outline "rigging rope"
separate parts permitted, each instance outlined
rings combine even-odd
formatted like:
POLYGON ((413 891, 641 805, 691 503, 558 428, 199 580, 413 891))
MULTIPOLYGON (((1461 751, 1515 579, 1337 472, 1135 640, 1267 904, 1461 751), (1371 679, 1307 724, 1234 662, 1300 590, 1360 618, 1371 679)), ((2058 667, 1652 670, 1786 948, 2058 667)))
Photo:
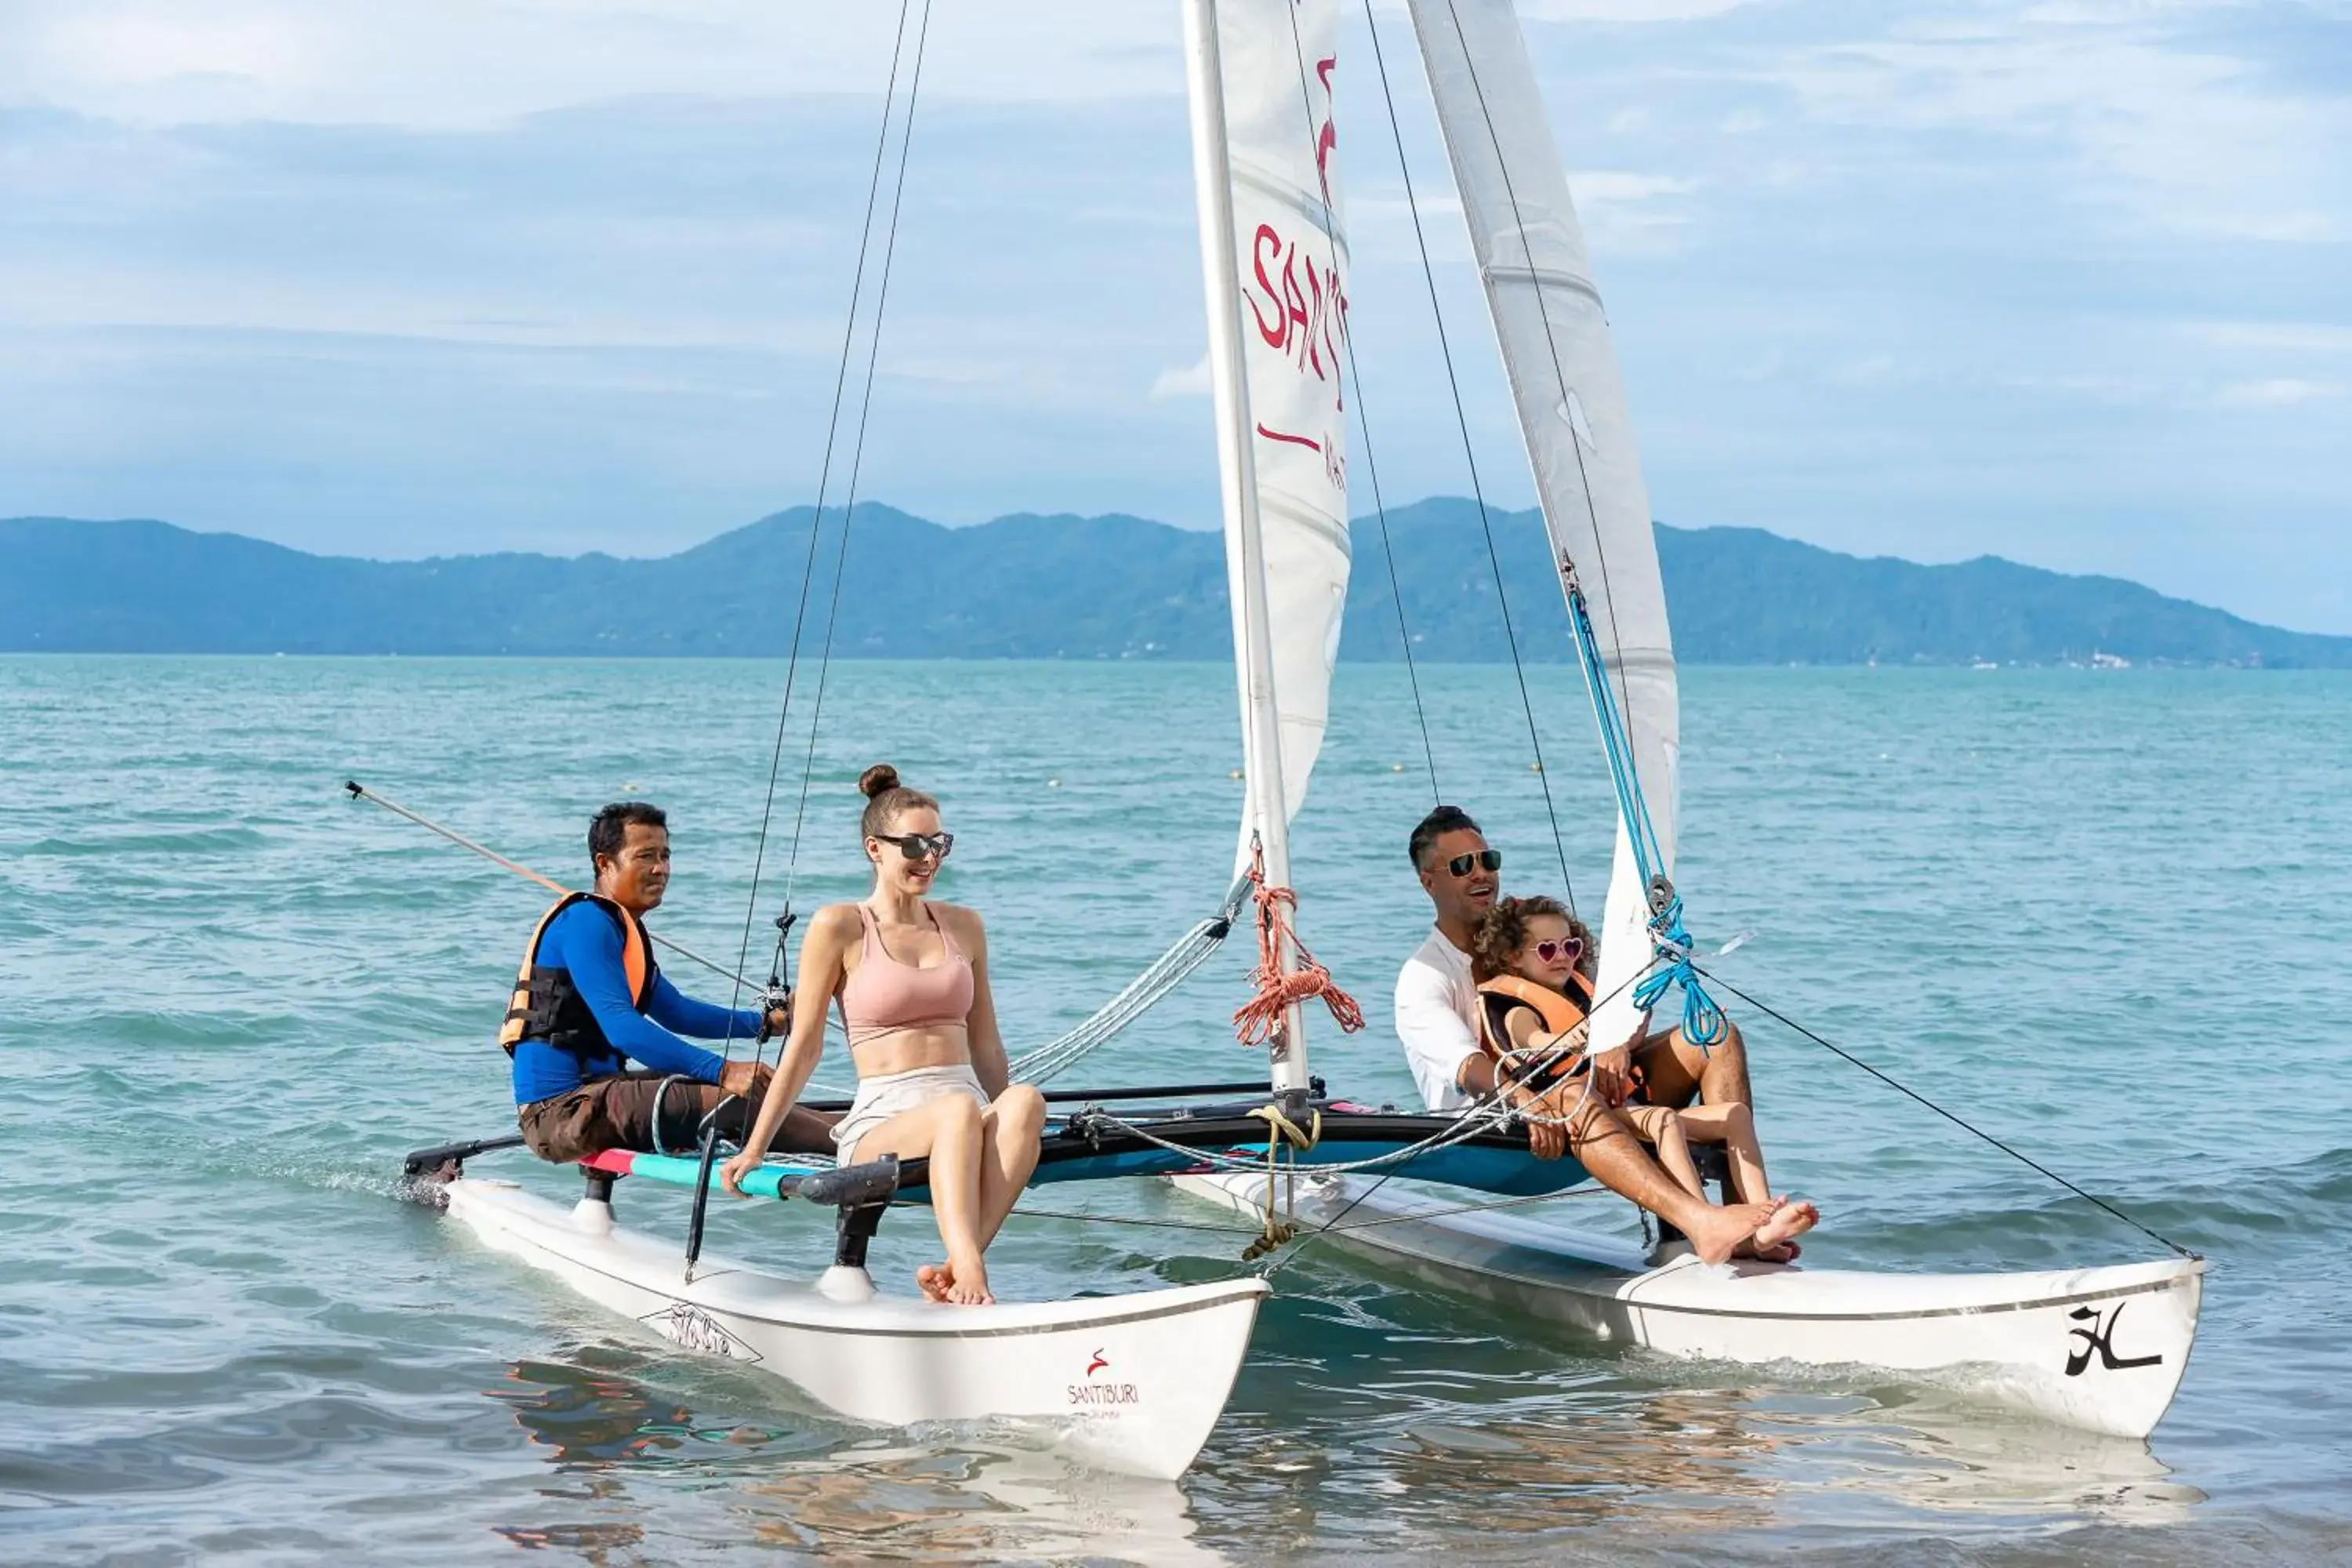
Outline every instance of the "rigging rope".
MULTIPOLYGON (((561 896, 571 893, 573 889, 405 807, 354 781, 347 781, 343 787, 351 798, 373 804, 561 896)), ((751 984, 739 973, 648 927, 646 933, 651 942, 722 977, 735 980, 739 985, 751 984)))
POLYGON ((1629 725, 1617 707, 1615 691, 1605 677, 1588 605, 1573 563, 1563 555, 1559 563, 1576 645, 1593 699, 1596 718, 1630 847, 1652 913, 1647 924, 1653 942, 1652 962, 1633 991, 1632 1002, 1646 1015, 1675 985, 1682 987, 1684 1002, 1681 1029, 1685 1038, 1704 1052, 1727 1037, 1729 1021, 1703 986, 1692 960, 1694 943, 1684 924, 1682 900, 1664 868, 1664 853, 1646 802, 1633 752, 1629 725))
POLYGON ((1286 911, 1297 905, 1296 889, 1266 883, 1262 845, 1255 841, 1248 879, 1255 892, 1259 948, 1253 997, 1233 1015, 1237 1039, 1244 1045, 1267 1045, 1281 1032, 1286 1013, 1293 1005, 1320 997, 1342 1033, 1359 1033, 1366 1023, 1360 1005, 1339 985, 1328 969, 1318 963, 1293 930, 1286 911), (1294 956, 1295 967, 1286 973, 1282 960, 1286 942, 1294 956))
MULTIPOLYGON (((880 186, 905 41, 906 21, 912 0, 901 2, 854 275, 852 294, 836 371, 808 547, 788 653, 788 668, 776 726, 751 888, 744 919, 732 1006, 740 1002, 751 929, 754 924, 782 748, 792 702, 843 403, 872 236, 874 213, 880 186)), ((790 916, 790 888, 788 883, 784 916, 780 918, 772 984, 781 981, 790 916)), ((731 1059, 734 1039, 730 1025, 724 1053, 731 1059)), ((755 1043, 755 1061, 764 1060, 764 1049, 755 1043)), ((783 1036, 780 1035, 778 1051, 781 1065, 783 1036)), ((877 305, 876 331, 880 329, 877 305)))
POLYGON ((2109 1202, 2100 1198, 1930 1100, 1719 976, 1705 971, 1708 978, 1751 1006, 1995 1148, 2080 1198, 2184 1258, 2197 1258, 2202 1256, 2167 1237, 2109 1202))
POLYGON ((1091 1016, 1056 1039, 1013 1060, 1009 1067, 1012 1079, 1043 1085, 1096 1050, 1163 998, 1220 948, 1253 885, 1245 876, 1235 880, 1219 913, 1196 924, 1150 966, 1091 1016))
POLYGON ((1431 309, 1483 534, 1526 723, 1570 913, 1576 913, 1576 901, 1549 772, 1544 764, 1539 737, 1488 510, 1478 475, 1475 449, 1438 294, 1433 266, 1412 182, 1401 129, 1370 0, 1364 0, 1365 14, 1431 309))
POLYGON ((919 18, 905 120, 902 131, 863 389, 859 407, 841 531, 838 542, 815 694, 794 821, 786 889, 787 906, 795 885, 804 820, 837 621, 837 616, 878 357, 878 350, 892 270, 927 44, 932 0, 925 0, 919 18))

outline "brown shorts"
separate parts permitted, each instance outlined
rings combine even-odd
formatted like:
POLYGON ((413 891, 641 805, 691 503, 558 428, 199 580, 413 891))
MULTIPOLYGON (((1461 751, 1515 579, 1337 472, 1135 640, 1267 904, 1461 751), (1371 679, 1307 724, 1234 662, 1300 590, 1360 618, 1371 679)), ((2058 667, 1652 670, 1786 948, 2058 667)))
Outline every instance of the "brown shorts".
MULTIPOLYGON (((545 1161, 571 1163, 612 1148, 650 1152, 689 1152, 698 1146, 703 1121, 714 1112, 720 1137, 740 1143, 750 1129, 757 1110, 755 1103, 730 1097, 718 1086, 654 1071, 635 1071, 586 1083, 574 1090, 520 1107, 517 1119, 527 1145, 545 1161)), ((830 1116, 796 1108, 787 1116, 774 1143, 784 1152, 830 1152, 830 1116)))
MULTIPOLYGON (((589 1082, 567 1093, 521 1106, 517 1118, 528 1146, 545 1160, 570 1163, 609 1149, 681 1152, 698 1146, 703 1120, 727 1097, 717 1086, 653 1071, 637 1071, 589 1082)), ((736 1100, 720 1118, 722 1136, 740 1136, 748 1126, 749 1108, 736 1100)))

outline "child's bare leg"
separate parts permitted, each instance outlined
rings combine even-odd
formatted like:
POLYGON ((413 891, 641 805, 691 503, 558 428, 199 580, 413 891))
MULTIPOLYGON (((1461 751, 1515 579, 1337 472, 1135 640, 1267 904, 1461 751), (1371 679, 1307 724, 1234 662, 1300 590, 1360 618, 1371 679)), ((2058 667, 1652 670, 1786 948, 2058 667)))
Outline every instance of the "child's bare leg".
POLYGON ((1739 1202, 1766 1202, 1770 1197, 1760 1149, 1748 1106, 1741 1102, 1728 1101, 1721 1103, 1694 1106, 1678 1112, 1686 1137, 1695 1142, 1725 1145, 1728 1158, 1733 1189, 1739 1202))
MULTIPOLYGON (((1744 1102, 1726 1101, 1712 1105, 1696 1106, 1678 1113, 1688 1136, 1701 1142, 1722 1142, 1727 1152, 1734 1191, 1741 1202, 1772 1202, 1750 1110, 1744 1102)), ((1794 1238, 1819 1220, 1818 1211, 1808 1202, 1786 1203, 1771 1226, 1759 1234, 1752 1247, 1756 1257, 1770 1262, 1792 1262, 1802 1250, 1794 1238)))
POLYGON ((1657 1106, 1628 1106, 1622 1111, 1643 1138, 1655 1147, 1657 1162, 1685 1191, 1703 1202, 1707 1201, 1706 1192, 1691 1156, 1681 1117, 1676 1111, 1657 1106))

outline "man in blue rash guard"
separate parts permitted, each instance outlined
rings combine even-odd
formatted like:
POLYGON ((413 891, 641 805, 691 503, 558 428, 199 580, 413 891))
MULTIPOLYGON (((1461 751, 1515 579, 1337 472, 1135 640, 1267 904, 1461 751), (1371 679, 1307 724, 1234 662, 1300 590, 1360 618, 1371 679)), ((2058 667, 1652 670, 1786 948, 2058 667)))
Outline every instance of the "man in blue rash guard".
MULTIPOLYGON (((510 1052, 519 1124, 528 1145, 544 1159, 568 1163, 612 1148, 672 1152, 695 1147, 706 1118, 714 1118, 720 1135, 739 1141, 754 1118, 772 1074, 757 1058, 733 1060, 691 1044, 681 1035, 749 1045, 785 1027, 787 1011, 733 1011, 687 997, 659 971, 641 919, 662 902, 671 867, 666 816, 650 804, 625 802, 605 806, 593 821, 588 838, 596 879, 593 892, 568 894, 545 914, 526 952, 500 1040, 510 1052)), ((795 1108, 782 1129, 783 1148, 828 1150, 830 1117, 795 1108)))

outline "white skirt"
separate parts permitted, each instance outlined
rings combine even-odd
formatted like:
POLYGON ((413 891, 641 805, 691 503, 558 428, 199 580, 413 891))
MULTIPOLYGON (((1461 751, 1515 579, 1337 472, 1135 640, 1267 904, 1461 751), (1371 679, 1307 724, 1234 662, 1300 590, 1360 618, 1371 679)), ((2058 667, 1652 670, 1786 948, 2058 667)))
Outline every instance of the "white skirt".
POLYGON ((969 1063, 951 1067, 938 1067, 861 1079, 850 1110, 831 1131, 840 1165, 854 1163, 856 1145, 865 1136, 887 1121, 946 1094, 968 1094, 982 1110, 992 1103, 969 1063))

